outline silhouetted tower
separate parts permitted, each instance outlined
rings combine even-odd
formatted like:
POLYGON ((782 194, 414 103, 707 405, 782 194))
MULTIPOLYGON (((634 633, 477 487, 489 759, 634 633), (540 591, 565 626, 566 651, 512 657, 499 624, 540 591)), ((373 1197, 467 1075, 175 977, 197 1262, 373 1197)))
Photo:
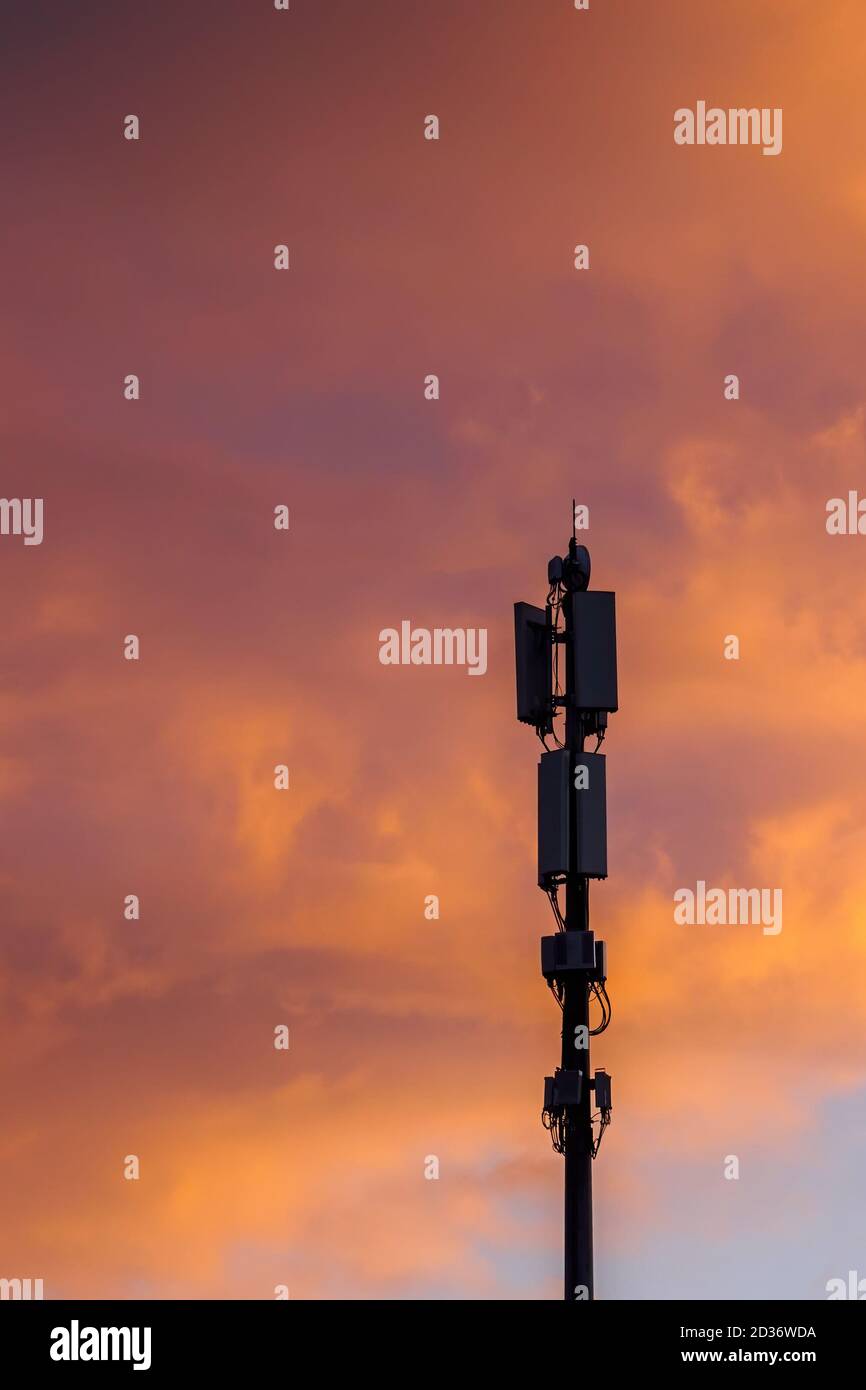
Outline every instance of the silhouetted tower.
POLYGON ((565 1163, 564 1246, 565 1300, 593 1299, 592 1164, 611 1114, 611 1078, 602 1068, 590 1075, 590 1039, 607 1029, 612 1012, 606 989, 606 947, 589 929, 589 880, 607 877, 605 758, 598 751, 605 736, 609 714, 617 709, 615 594, 589 590, 590 558, 588 550, 576 542, 574 527, 566 558, 553 557, 548 564, 549 592, 544 610, 525 603, 514 604, 518 719, 533 726, 544 746, 538 769, 538 883, 550 899, 558 932, 541 940, 542 972, 562 1011, 561 1066, 545 1080, 542 1119, 565 1163), (565 723, 561 738, 555 721, 564 712, 565 723), (585 750, 585 741, 594 736, 597 741, 593 752, 585 750), (564 916, 559 901, 559 888, 566 890, 564 916), (599 1010, 593 1022, 591 1008, 599 1010))

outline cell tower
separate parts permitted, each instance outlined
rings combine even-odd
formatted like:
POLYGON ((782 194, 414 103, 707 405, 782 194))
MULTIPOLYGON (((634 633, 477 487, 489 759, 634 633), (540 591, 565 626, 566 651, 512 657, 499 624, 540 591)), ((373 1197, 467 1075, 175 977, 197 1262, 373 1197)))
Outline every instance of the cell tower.
POLYGON ((567 556, 549 560, 547 601, 544 609, 521 602, 515 603, 515 640, 518 720, 534 727, 545 749, 538 765, 538 883, 550 900, 558 931, 541 939, 541 971, 562 1012, 561 1066, 545 1079, 542 1120, 565 1164, 564 1238, 565 1301, 593 1300, 592 1164, 611 1116, 611 1077, 601 1068, 590 1074, 590 1039, 606 1030, 612 1015, 606 986, 607 950, 589 928, 589 881, 607 878, 606 759, 599 751, 606 733, 609 714, 618 710, 614 592, 588 591, 591 565, 587 548, 577 544, 573 521, 567 556), (558 898, 561 886, 566 891, 564 915, 558 898), (595 736, 595 750, 585 751, 585 741, 595 736), (556 725, 564 712, 564 730, 556 725))

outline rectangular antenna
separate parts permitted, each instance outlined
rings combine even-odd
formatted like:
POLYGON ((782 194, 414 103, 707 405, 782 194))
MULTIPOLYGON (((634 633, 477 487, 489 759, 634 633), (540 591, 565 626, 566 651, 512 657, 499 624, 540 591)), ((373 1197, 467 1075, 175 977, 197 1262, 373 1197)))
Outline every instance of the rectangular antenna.
POLYGON ((571 652, 573 707, 581 711, 616 711, 618 707, 615 603, 615 593, 589 590, 572 593, 569 600, 572 606, 572 648, 571 652))
POLYGON ((552 670, 551 663, 552 641, 551 625, 545 610, 522 602, 514 604, 517 711, 517 720, 534 726, 543 732, 550 732, 552 725, 552 670))

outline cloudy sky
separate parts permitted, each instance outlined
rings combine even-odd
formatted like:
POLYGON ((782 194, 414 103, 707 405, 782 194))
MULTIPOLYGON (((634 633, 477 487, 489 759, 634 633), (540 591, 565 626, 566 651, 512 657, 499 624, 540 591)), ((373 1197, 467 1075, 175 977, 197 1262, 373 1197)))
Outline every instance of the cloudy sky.
POLYGON ((593 1056, 613 1073, 615 1111, 594 1171, 598 1297, 824 1298, 826 1280, 866 1269, 866 778, 866 539, 826 534, 826 501, 866 487, 866 118, 862 106, 866 16, 858 0, 596 1, 582 14, 566 0, 293 0, 288 14, 264 0, 69 5, 20 0, 4 7, 2 109, 6 201, 0 372, 3 496, 44 498, 44 543, 2 536, 0 1094, 0 1275, 44 1278, 46 1296, 270 1298, 280 1282, 297 1298, 555 1298, 561 1295, 561 1165, 539 1123, 543 1077, 559 1060, 559 1017, 538 971, 538 940, 553 920, 534 882, 536 741, 513 717, 512 602, 544 600, 547 558, 567 544, 572 496, 589 506, 594 585, 617 590, 621 705, 607 738, 610 879, 592 890, 593 927, 608 941, 614 1021, 593 1056), (783 152, 674 145, 674 110, 697 103, 784 109, 783 152), (381 666, 377 634, 400 623, 489 629, 489 671, 381 666), (782 888, 784 929, 674 925, 673 892, 700 880, 718 886, 782 888), (141 376, 141 400, 123 400, 126 374, 141 376), (126 634, 140 637, 140 661, 122 659, 126 634), (590 270, 574 271, 575 244, 590 246, 590 270), (291 507, 290 531, 274 531, 276 505, 291 507), (127 1154, 140 1156, 140 1181, 123 1180, 127 1154), (140 116, 140 141, 122 138, 128 113, 140 116), (274 790, 274 765, 290 767, 290 790, 274 790), (290 271, 272 266, 277 243, 290 246, 290 271), (423 399, 427 374, 440 375, 441 399, 423 399), (440 117, 439 142, 422 138, 427 114, 440 117), (290 1026, 289 1052, 272 1047, 279 1023, 290 1026), (727 374, 740 376, 740 400, 724 400, 727 374), (426 895, 440 896, 440 920, 424 919, 426 895), (122 914, 129 893, 140 895, 140 921, 122 914), (739 636, 740 661, 723 659, 728 634, 739 636))

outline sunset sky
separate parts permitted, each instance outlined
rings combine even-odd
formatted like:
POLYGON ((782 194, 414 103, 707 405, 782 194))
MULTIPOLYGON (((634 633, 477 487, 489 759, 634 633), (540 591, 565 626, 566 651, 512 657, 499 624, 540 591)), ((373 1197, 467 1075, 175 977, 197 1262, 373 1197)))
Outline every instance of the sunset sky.
POLYGON ((567 0, 293 0, 159 0, 15 1, 2 8, 3 200, 2 496, 44 498, 44 543, 0 535, 0 795, 2 799, 0 1277, 43 1277, 46 1298, 268 1298, 284 1283, 294 1299, 561 1298, 562 1165, 540 1123, 543 1077, 558 1063, 560 1016, 540 976, 538 942, 553 920, 535 881, 537 740, 514 719, 513 601, 544 603, 547 559, 567 546, 572 496, 589 507, 593 586, 617 591, 621 703, 606 740, 610 879, 592 887, 592 926, 608 943, 613 1023, 592 1054, 613 1076, 614 1117, 594 1169, 598 1298, 823 1298, 828 1279, 866 1272, 866 537, 826 534, 827 500, 866 488, 866 16, 862 0, 595 0, 581 13, 567 0), (403 621, 488 629, 488 671, 380 665, 378 633, 403 621), (783 152, 675 145, 674 110, 699 102, 784 110, 783 152), (696 884, 783 889, 784 929, 674 925, 673 892, 696 884), (123 660, 125 635, 140 636, 141 660, 123 660), (141 920, 124 920, 125 895, 140 895, 141 920), (141 400, 124 400, 126 374, 140 375, 141 400), (590 270, 574 270, 575 244, 590 246, 590 270), (140 1181, 123 1179, 127 1154, 140 1156, 140 1181), (140 140, 123 139, 126 114, 139 115, 140 140), (275 1025, 290 1027, 289 1051, 273 1049, 275 1025), (291 269, 274 270, 274 245, 286 243, 291 269), (726 635, 739 636, 740 661, 723 659, 726 635), (289 791, 274 790, 275 765, 290 767, 289 791), (424 400, 427 374, 440 376, 441 399, 424 400), (740 400, 723 398, 727 374, 740 376, 740 400), (292 512, 287 533, 272 526, 277 504, 292 512))

